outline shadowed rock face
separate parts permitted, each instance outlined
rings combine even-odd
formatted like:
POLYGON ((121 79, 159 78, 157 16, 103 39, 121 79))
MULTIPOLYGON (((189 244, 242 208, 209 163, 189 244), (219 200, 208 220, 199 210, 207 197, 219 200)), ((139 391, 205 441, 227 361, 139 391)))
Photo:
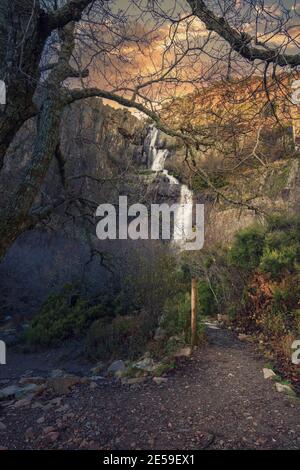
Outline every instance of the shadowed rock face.
POLYGON ((90 291, 94 296, 109 283, 109 273, 99 262, 97 258, 92 262, 88 264, 90 256, 89 248, 84 242, 43 231, 34 230, 23 234, 9 251, 0 267, 0 275, 1 281, 0 294, 2 307, 6 315, 20 314, 25 316, 35 311, 50 292, 59 290, 66 283, 80 280, 88 286, 90 291))
MULTIPOLYGON (((133 165, 134 158, 143 152, 143 131, 144 123, 127 111, 106 106, 99 99, 91 99, 74 105, 65 111, 61 129, 61 152, 65 162, 59 162, 54 158, 42 190, 35 203, 36 207, 46 204, 60 195, 64 196, 67 192, 94 201, 95 207, 103 201, 114 202, 114 189, 118 192, 119 188, 124 182, 106 184, 78 176, 89 175, 100 180, 115 178, 133 165), (63 187, 62 178, 67 186, 63 187)), ((65 217, 66 206, 62 206, 47 224, 22 234, 8 252, 0 266, 1 285, 0 290, 0 308, 4 315, 17 314, 25 315, 34 312, 49 293, 58 289, 67 282, 80 281, 93 293, 98 293, 105 285, 108 289, 110 274, 101 264, 97 255, 91 260, 91 244, 97 243, 91 226, 90 233, 92 240, 88 244, 86 230, 79 218, 74 224, 72 217, 65 217)), ((3 205, 6 203, 5 196, 10 188, 16 187, 21 178, 32 151, 34 130, 34 123, 30 122, 21 130, 12 146, 0 179, 0 191, 3 205)), ((69 208, 72 215, 79 216, 75 208, 69 208)), ((92 215, 94 208, 88 209, 92 215)))

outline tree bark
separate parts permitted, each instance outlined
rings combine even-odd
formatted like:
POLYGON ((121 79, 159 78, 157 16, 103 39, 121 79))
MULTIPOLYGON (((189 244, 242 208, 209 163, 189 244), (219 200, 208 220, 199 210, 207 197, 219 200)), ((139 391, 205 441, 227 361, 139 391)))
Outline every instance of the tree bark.
POLYGON ((38 222, 38 218, 31 210, 48 170, 51 161, 55 153, 59 140, 59 133, 60 123, 63 107, 60 102, 48 96, 44 101, 42 108, 39 115, 37 129, 37 137, 33 154, 32 161, 22 182, 15 194, 11 194, 9 206, 0 211, 0 259, 4 256, 7 250, 21 233, 32 227, 38 222))
POLYGON ((24 122, 34 115, 36 111, 33 101, 33 96, 40 78, 39 65, 47 35, 43 27, 43 16, 39 8, 39 3, 32 0, 1 0, 0 8, 0 79, 5 82, 7 90, 7 103, 0 111, 0 170, 2 166, 5 154, 14 137, 24 122))
POLYGON ((51 71, 41 93, 41 107, 39 111, 37 123, 37 134, 32 158, 22 181, 15 193, 10 196, 10 205, 0 212, 0 256, 2 258, 8 248, 22 232, 31 227, 38 221, 38 217, 32 212, 32 207, 41 187, 49 168, 52 159, 55 155, 59 142, 60 123, 64 105, 60 93, 60 86, 67 77, 69 72, 69 63, 74 47, 74 23, 70 23, 60 32, 61 46, 58 61, 51 71))
POLYGON ((64 27, 73 20, 80 20, 84 8, 91 4, 93 0, 70 0, 65 6, 50 14, 41 9, 39 0, 1 0, 0 5, 0 79, 5 81, 7 89, 7 105, 0 109, 0 171, 2 166, 7 149, 18 131, 27 120, 38 113, 32 100, 40 80, 40 74, 39 66, 46 42, 53 30, 64 27))

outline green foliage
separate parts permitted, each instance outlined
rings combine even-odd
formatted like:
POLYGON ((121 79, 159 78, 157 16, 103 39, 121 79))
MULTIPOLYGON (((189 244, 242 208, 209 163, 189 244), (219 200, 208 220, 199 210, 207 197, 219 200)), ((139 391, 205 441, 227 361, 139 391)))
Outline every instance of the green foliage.
POLYGON ((180 334, 183 332, 188 333, 190 323, 191 299, 189 293, 181 293, 168 300, 165 305, 162 326, 167 332, 169 336, 172 336, 180 334))
POLYGON ((277 279, 285 272, 293 273, 297 271, 297 263, 299 262, 300 254, 300 216, 283 216, 275 215, 268 220, 268 232, 265 239, 265 243, 263 253, 260 264, 260 272, 269 273, 272 279, 277 279))
POLYGON ((296 261, 298 257, 298 253, 299 247, 296 245, 292 246, 285 246, 278 249, 271 250, 268 248, 265 249, 262 256, 260 264, 260 271, 270 274, 271 278, 275 279, 280 277, 285 269, 286 270, 291 272, 294 271, 296 261))
MULTIPOLYGON (((237 234, 231 248, 227 253, 219 249, 207 253, 202 252, 199 262, 201 269, 205 274, 199 283, 199 294, 200 312, 206 314, 213 313, 216 307, 219 313, 227 313, 232 320, 236 320, 244 310, 246 318, 250 315, 248 301, 255 291, 255 285, 249 284, 252 278, 263 273, 271 281, 282 282, 280 289, 275 289, 272 301, 268 305, 270 309, 270 315, 284 315, 284 322, 292 326, 295 317, 291 312, 295 311, 299 296, 298 282, 294 282, 299 272, 300 234, 300 217, 295 215, 274 215, 268 219, 266 227, 253 226, 243 230, 237 234), (215 296, 211 296, 209 286, 212 287, 215 296), (285 280, 288 276, 289 285, 285 288, 285 280), (212 303, 216 295, 217 304, 212 303), (208 287, 206 279, 210 281, 208 287)), ((281 317, 275 320, 278 328, 281 323, 281 317)))
POLYGON ((154 324, 160 318, 165 302, 178 292, 182 291, 185 287, 185 281, 178 267, 176 259, 174 255, 158 245, 150 246, 149 251, 137 250, 131 254, 132 258, 127 257, 126 262, 132 266, 131 270, 127 275, 122 277, 121 282, 120 296, 124 300, 120 303, 127 306, 127 311, 145 311, 152 317, 154 324))
POLYGON ((176 368, 176 363, 174 360, 167 358, 161 362, 155 370, 155 376, 160 377, 165 374, 171 370, 176 368))
POLYGON ((234 321, 236 319, 238 311, 238 306, 233 303, 232 303, 228 305, 227 309, 227 313, 230 321, 234 321))
MULTIPOLYGON (((199 175, 197 175, 193 178, 192 183, 192 187, 193 191, 198 192, 205 190, 210 188, 209 182, 205 179, 199 175)), ((210 173, 208 176, 210 181, 214 187, 218 189, 223 187, 227 185, 228 184, 224 176, 216 173, 210 173)))
POLYGON ((274 214, 268 218, 268 229, 270 232, 279 231, 288 231, 291 235, 299 240, 300 232, 300 215, 278 214, 274 214))
POLYGON ((209 316, 215 314, 217 309, 216 301, 210 286, 209 286, 208 282, 204 281, 199 281, 198 286, 198 294, 199 310, 201 315, 209 316))
POLYGON ((265 232, 261 227, 253 226, 239 232, 236 236, 229 255, 230 257, 230 261, 236 266, 246 271, 250 271, 258 267, 263 252, 265 237, 265 232))
POLYGON ((25 334, 25 339, 28 344, 35 345, 40 345, 44 346, 54 344, 68 338, 80 335, 84 332, 95 319, 103 316, 102 305, 97 305, 92 307, 88 305, 87 301, 81 299, 75 287, 67 284, 59 294, 50 295, 43 305, 39 314, 31 321, 30 326, 25 334))
POLYGON ((298 336, 300 333, 300 309, 294 309, 292 312, 294 320, 294 324, 295 330, 298 336))
POLYGON ((167 355, 171 355, 173 353, 177 351, 181 348, 184 347, 185 343, 184 333, 183 331, 180 335, 170 336, 168 340, 164 342, 164 351, 167 355))
POLYGON ((300 296, 300 286, 296 275, 294 278, 290 276, 289 279, 288 286, 282 287, 277 287, 274 291, 272 301, 272 307, 271 305, 273 311, 283 313, 287 317, 291 316, 293 317, 296 313, 299 300, 300 296))
MULTIPOLYGON (((178 294, 171 299, 168 300, 165 305, 163 317, 162 326, 170 337, 178 336, 180 339, 183 334, 184 336, 184 341, 189 344, 190 340, 190 336, 191 334, 190 329, 191 307, 191 298, 190 293, 183 293, 185 292, 178 294)), ((201 314, 198 310, 198 317, 197 321, 198 331, 198 336, 199 342, 203 337, 203 325, 201 321, 201 314)))
POLYGON ((133 359, 139 356, 144 350, 147 342, 151 333, 147 320, 144 315, 132 316, 117 317, 111 322, 106 322, 102 320, 95 321, 91 326, 87 336, 86 348, 89 356, 93 358, 109 359, 112 358, 126 358, 133 359))

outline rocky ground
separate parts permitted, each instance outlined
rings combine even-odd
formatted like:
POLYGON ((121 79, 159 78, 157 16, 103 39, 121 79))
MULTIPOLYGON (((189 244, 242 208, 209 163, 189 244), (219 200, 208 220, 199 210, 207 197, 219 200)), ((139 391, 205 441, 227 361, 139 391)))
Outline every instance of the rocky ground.
POLYGON ((15 385, 11 392, 2 393, 0 413, 0 447, 6 449, 154 449, 300 449, 300 399, 287 394, 285 389, 279 394, 273 378, 264 378, 263 371, 266 362, 257 355, 252 345, 238 339, 232 332, 212 327, 208 329, 208 343, 191 357, 179 359, 178 368, 161 379, 145 378, 124 383, 116 378, 88 375, 81 366, 76 376, 67 375, 58 370, 47 371, 41 366, 46 364, 53 366, 55 361, 45 356, 39 367, 27 357, 16 354, 11 357, 11 366, 0 366, 0 390, 15 385))

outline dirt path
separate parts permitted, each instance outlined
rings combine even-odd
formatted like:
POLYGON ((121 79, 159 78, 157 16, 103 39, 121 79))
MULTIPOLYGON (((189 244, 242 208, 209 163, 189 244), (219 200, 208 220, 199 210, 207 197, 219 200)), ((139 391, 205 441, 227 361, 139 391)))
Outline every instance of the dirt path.
POLYGON ((259 358, 251 345, 240 342, 229 331, 209 329, 209 344, 181 365, 161 386, 151 382, 130 386, 105 381, 93 389, 88 385, 78 385, 70 395, 61 397, 55 402, 41 398, 30 405, 19 408, 8 406, 1 409, 0 421, 7 427, 0 432, 0 446, 8 448, 59 448, 68 449, 85 448, 108 449, 247 449, 300 449, 300 400, 277 393, 273 382, 263 379, 264 360, 259 358))

